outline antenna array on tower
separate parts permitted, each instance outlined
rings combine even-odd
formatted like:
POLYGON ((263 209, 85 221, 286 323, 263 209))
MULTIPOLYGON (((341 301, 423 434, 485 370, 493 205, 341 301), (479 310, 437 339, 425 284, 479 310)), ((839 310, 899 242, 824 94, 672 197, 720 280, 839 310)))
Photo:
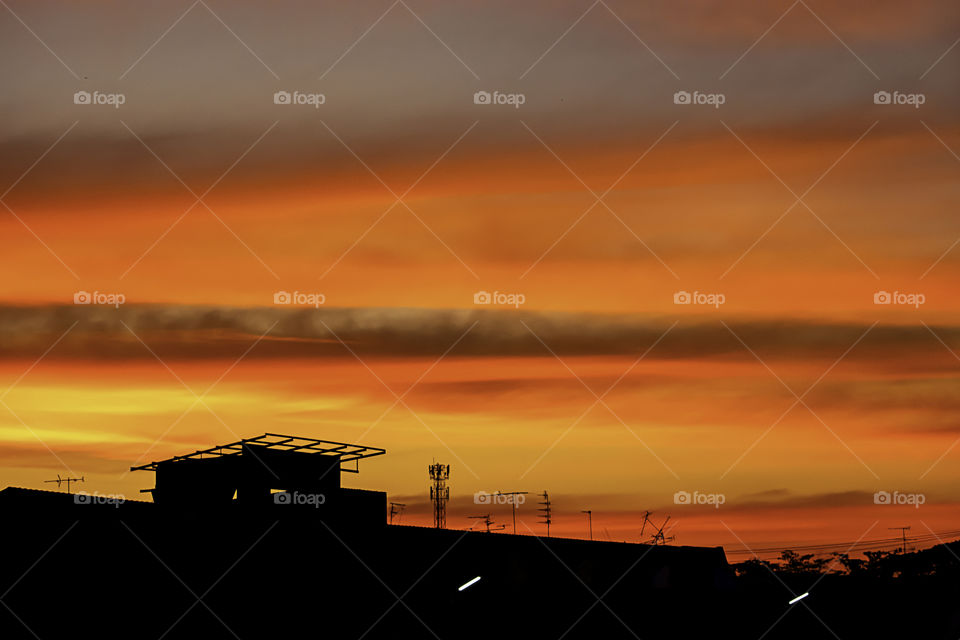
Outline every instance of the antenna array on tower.
POLYGON ((446 504, 450 496, 450 491, 446 484, 450 474, 450 465, 445 465, 438 463, 434 463, 429 466, 429 475, 432 482, 430 489, 430 498, 434 505, 434 522, 436 528, 446 528, 446 504))

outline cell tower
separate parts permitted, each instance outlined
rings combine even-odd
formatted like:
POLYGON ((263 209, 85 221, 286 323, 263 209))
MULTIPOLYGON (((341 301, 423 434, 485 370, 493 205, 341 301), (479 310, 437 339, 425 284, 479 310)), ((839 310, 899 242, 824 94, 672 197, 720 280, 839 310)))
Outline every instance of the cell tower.
POLYGON ((542 514, 538 516, 543 524, 547 525, 546 526, 547 537, 550 537, 550 526, 552 522, 552 505, 547 492, 545 489, 541 495, 544 500, 538 503, 543 506, 536 510, 542 514))
POLYGON ((445 465, 438 463, 434 463, 429 466, 429 475, 432 482, 430 489, 430 498, 434 505, 434 520, 436 528, 446 528, 446 504, 450 496, 450 490, 446 483, 450 475, 450 465, 445 465))

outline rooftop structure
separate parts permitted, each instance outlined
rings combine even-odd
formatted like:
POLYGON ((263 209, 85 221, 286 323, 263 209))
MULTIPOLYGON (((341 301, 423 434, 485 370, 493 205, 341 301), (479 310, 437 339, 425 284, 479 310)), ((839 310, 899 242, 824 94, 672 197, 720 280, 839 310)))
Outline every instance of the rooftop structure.
MULTIPOLYGON (((314 505, 325 505, 324 511, 330 512, 369 508, 354 503, 367 500, 358 496, 375 492, 361 492, 341 488, 339 471, 358 472, 360 459, 383 455, 386 451, 380 448, 280 434, 266 433, 261 435, 130 468, 134 471, 154 471, 156 476, 155 488, 142 490, 151 494, 156 504, 211 506, 239 503, 243 505, 281 503, 288 499, 295 503, 298 495, 314 505), (271 496, 277 493, 292 494, 282 499, 271 496)), ((376 493, 377 510, 385 494, 376 493)), ((382 511, 377 517, 384 519, 382 511)))
MULTIPOLYGON (((188 459, 204 459, 204 456, 215 457, 242 454, 244 445, 251 444, 266 448, 284 451, 298 451, 338 457, 341 463, 356 461, 361 459, 386 454, 385 449, 360 445, 336 442, 303 437, 268 433, 253 438, 243 439, 236 442, 196 451, 192 453, 173 457, 163 461, 130 467, 130 471, 145 470, 156 471, 159 464, 188 459)), ((341 471, 358 472, 358 470, 341 467, 341 471)))

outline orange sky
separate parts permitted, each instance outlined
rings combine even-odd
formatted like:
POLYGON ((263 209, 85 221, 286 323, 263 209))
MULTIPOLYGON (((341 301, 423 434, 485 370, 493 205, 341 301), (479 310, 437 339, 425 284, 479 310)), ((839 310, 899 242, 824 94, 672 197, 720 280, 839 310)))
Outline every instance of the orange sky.
MULTIPOLYGON (((905 12, 897 3, 878 3, 869 17, 824 2, 795 7, 762 36, 789 6, 616 3, 590 10, 565 37, 559 37, 589 7, 572 2, 517 8, 505 3, 416 3, 389 13, 363 36, 386 8, 361 3, 348 9, 299 2, 268 10, 253 3, 218 3, 191 12, 165 37, 156 40, 185 9, 155 6, 133 16, 122 3, 10 4, 43 43, 16 21, 0 23, 1 73, 12 88, 0 101, 7 127, 0 139, 0 484, 36 487, 59 472, 85 475, 88 489, 134 495, 153 478, 125 472, 130 465, 269 431, 370 444, 390 451, 343 480, 410 504, 404 521, 427 524, 426 467, 434 458, 453 465, 450 526, 469 527, 475 490, 549 490, 557 505, 556 534, 585 536, 583 509, 594 509, 594 536, 638 540, 638 512, 670 515, 681 543, 778 545, 888 537, 887 526, 957 530, 958 324, 960 130, 953 4, 931 1, 905 12), (324 92, 322 108, 272 103, 277 90, 324 92), (319 309, 273 305, 275 291, 323 293, 319 309), (720 509, 674 505, 676 491, 725 494, 720 509), (474 91, 523 92, 523 107, 473 104, 474 91), (78 90, 124 93, 122 108, 72 103, 78 90), (673 104, 675 91, 723 92, 723 107, 673 104), (476 306, 475 291, 523 294, 522 308, 476 306), (874 505, 875 491, 925 495, 921 508, 874 505), (874 104, 877 90, 924 94, 923 107, 874 104), (77 291, 123 294, 123 307, 73 305, 77 291), (724 295, 720 307, 674 304, 679 291, 724 295), (874 304, 879 291, 923 295, 920 306, 874 304)), ((520 519, 538 531, 529 503, 520 519)))

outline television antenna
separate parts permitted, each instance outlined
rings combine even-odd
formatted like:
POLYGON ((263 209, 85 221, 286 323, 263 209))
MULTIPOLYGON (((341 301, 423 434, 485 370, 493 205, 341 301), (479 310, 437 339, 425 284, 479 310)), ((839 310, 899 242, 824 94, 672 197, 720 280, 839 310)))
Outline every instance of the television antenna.
MULTIPOLYGON (((663 529, 667 526, 671 516, 667 516, 667 519, 663 521, 663 524, 658 527, 657 525, 653 524, 653 520, 650 519, 651 513, 648 511, 643 514, 643 525, 645 526, 649 522, 651 527, 657 531, 650 538, 650 544, 661 545, 676 540, 678 536, 667 536, 663 533, 663 529)), ((641 537, 643 534, 643 527, 640 527, 641 537)))
POLYGON ((547 492, 545 489, 541 495, 544 501, 538 503, 544 506, 536 510, 541 513, 540 518, 542 523, 546 525, 547 537, 550 537, 550 526, 552 522, 552 505, 547 492))
POLYGON ((402 514, 407 504, 392 502, 390 503, 389 522, 392 526, 393 520, 395 515, 399 516, 398 521, 402 518, 402 514))
POLYGON ((71 483, 83 482, 85 481, 84 477, 79 478, 75 478, 67 477, 63 478, 58 474, 56 479, 48 480, 43 481, 46 483, 57 483, 58 490, 64 482, 65 483, 68 495, 70 494, 71 483))
POLYGON ((446 504, 450 496, 450 490, 446 483, 450 475, 450 465, 445 465, 438 463, 434 463, 429 466, 429 476, 433 484, 430 488, 430 498, 434 505, 434 522, 436 528, 446 528, 446 504))
POLYGON ((497 495, 510 496, 514 496, 511 500, 513 523, 513 534, 516 535, 516 495, 525 495, 529 493, 525 491, 504 492, 498 491, 497 495))
POLYGON ((486 532, 488 533, 492 530, 500 530, 507 528, 505 524, 495 527, 491 530, 491 525, 495 524, 491 518, 489 513, 487 514, 480 515, 474 516, 469 516, 470 519, 482 519, 483 523, 486 528, 486 532))
POLYGON ((649 516, 652 515, 652 512, 648 510, 643 513, 643 521, 640 534, 641 541, 642 541, 645 528, 646 525, 649 520, 649 516))
POLYGON ((582 510, 581 513, 585 513, 588 515, 589 531, 589 538, 592 542, 593 538, 592 529, 592 510, 582 510))

